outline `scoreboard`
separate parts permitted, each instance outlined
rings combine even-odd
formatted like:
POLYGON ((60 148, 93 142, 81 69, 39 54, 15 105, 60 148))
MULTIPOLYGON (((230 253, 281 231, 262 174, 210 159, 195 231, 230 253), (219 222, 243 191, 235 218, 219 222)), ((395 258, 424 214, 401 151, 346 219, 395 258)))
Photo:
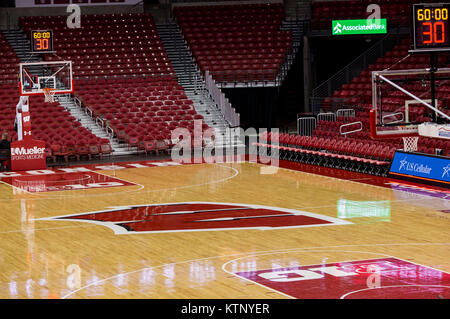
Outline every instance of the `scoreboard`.
POLYGON ((430 3, 424 4, 414 4, 412 12, 413 14, 413 51, 420 51, 429 52, 434 51, 445 51, 450 50, 450 3, 438 3, 434 4, 430 3))
POLYGON ((52 30, 35 30, 31 31, 31 52, 34 53, 48 53, 53 52, 53 34, 52 30))

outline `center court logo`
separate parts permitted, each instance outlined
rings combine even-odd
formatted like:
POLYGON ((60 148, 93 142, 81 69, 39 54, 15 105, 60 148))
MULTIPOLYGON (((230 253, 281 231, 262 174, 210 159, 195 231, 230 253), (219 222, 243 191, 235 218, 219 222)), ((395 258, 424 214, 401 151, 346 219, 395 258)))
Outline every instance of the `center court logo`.
POLYGON ((37 219, 41 220, 54 220, 88 222, 107 227, 113 230, 115 234, 184 232, 199 231, 219 231, 245 229, 256 229, 263 230, 289 228, 344 225, 353 223, 339 219, 309 212, 281 208, 257 205, 205 202, 185 202, 183 203, 172 203, 153 205, 144 205, 113 207, 109 210, 70 215, 59 216, 37 219))

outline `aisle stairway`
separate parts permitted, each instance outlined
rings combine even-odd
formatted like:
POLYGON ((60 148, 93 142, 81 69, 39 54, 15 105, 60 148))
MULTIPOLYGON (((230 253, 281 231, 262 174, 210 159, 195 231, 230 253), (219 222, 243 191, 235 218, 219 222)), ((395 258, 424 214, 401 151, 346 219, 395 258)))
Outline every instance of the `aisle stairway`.
POLYGON ((120 155, 127 155, 131 154, 136 153, 136 149, 128 149, 127 145, 119 144, 116 138, 111 138, 108 133, 101 125, 101 123, 96 123, 90 115, 86 113, 86 110, 82 109, 73 97, 68 94, 65 94, 56 96, 56 100, 67 110, 80 122, 82 126, 87 128, 90 131, 97 136, 101 138, 109 139, 111 147, 113 150, 113 155, 117 156, 120 155))
POLYGON ((43 60, 37 55, 33 55, 30 51, 31 47, 30 41, 21 29, 17 29, 15 30, 3 30, 2 32, 5 37, 6 38, 20 60, 22 62, 38 62, 43 60))
POLYGON ((193 101, 195 109, 198 113, 204 117, 204 120, 209 126, 214 128, 216 135, 216 146, 223 146, 230 145, 240 147, 245 146, 241 143, 236 143, 227 136, 227 132, 230 126, 223 116, 217 106, 211 98, 204 84, 204 81, 200 71, 197 67, 184 39, 180 29, 176 23, 173 22, 165 24, 157 24, 158 33, 177 76, 179 84, 183 86, 186 93, 187 97, 193 101))

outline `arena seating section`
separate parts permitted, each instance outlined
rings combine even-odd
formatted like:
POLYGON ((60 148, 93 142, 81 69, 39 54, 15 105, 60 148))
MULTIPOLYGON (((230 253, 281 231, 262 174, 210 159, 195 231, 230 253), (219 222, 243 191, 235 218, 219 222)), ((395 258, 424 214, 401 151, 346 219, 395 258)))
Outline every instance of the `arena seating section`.
MULTIPOLYGON (((34 138, 43 140, 47 146, 47 157, 55 161, 60 157, 67 162, 71 156, 75 157, 79 157, 80 152, 84 154, 88 157, 96 156, 101 157, 105 154, 110 154, 110 149, 109 140, 101 139, 97 137, 87 130, 57 102, 50 104, 44 103, 44 97, 30 97, 30 111, 32 119, 33 134, 34 138)), ((20 97, 18 86, 18 65, 20 61, 2 33, 0 33, 0 43, 2 47, 0 62, 0 132, 7 132, 11 141, 17 140, 17 134, 14 128, 15 116, 15 109, 20 97)))
MULTIPOLYGON (((79 160, 81 155, 85 155, 86 158, 101 157, 105 154, 110 154, 111 150, 109 140, 105 139, 99 138, 85 128, 62 106, 58 102, 50 103, 44 102, 44 96, 33 96, 29 98, 31 116, 32 120, 33 138, 41 140, 45 142, 47 147, 47 157, 52 159, 55 162, 60 156, 62 160, 67 161, 73 157, 79 160)), ((15 108, 20 96, 16 83, 14 84, 5 84, 1 86, 0 101, 0 127, 2 131, 8 131, 10 140, 17 140, 17 134, 14 129, 15 115, 15 108)))
MULTIPOLYGON (((429 67, 429 57, 421 55, 412 55, 405 59, 410 48, 410 39, 405 39, 371 65, 359 75, 333 93, 331 97, 325 100, 322 106, 324 112, 331 110, 331 105, 333 98, 338 98, 346 104, 355 104, 354 108, 356 112, 356 117, 347 119, 338 118, 336 122, 319 122, 315 130, 314 135, 319 136, 327 136, 339 134, 339 128, 342 124, 359 121, 363 122, 363 131, 350 135, 359 139, 369 139, 369 111, 371 107, 372 95, 371 72, 375 70, 383 70, 389 68, 389 70, 422 68, 429 67)), ((435 154, 435 148, 443 149, 446 155, 450 150, 450 143, 442 140, 423 137, 419 137, 419 151, 432 154, 435 154)), ((393 90, 387 95, 383 96, 383 110, 388 111, 394 111, 403 107, 405 95, 397 90, 393 90)), ((430 117, 425 116, 426 108, 419 106, 411 107, 410 114, 410 121, 425 122, 430 121, 430 117)), ((448 92, 450 92, 450 80, 447 85, 442 85, 436 88, 436 97, 439 101, 440 108, 444 104, 448 106, 448 92)), ((418 83, 413 84, 404 84, 401 86, 420 97, 429 94, 429 87, 424 87, 418 83)), ((380 142, 395 147, 402 147, 402 138, 386 139, 380 142)), ((447 55, 439 55, 438 62, 440 66, 447 66, 449 62, 447 55)), ((443 111, 450 115, 450 110, 447 106, 443 111)))
MULTIPOLYGON (((160 39, 153 18, 150 14, 102 14, 83 16, 82 28, 76 29, 66 29, 66 16, 36 17, 27 17, 20 20, 22 28, 27 32, 37 27, 50 29, 54 31, 56 55, 47 55, 46 60, 72 60, 75 83, 75 95, 92 113, 93 117, 102 121, 104 125, 110 127, 119 141, 147 152, 166 150, 171 147, 170 130, 181 126, 194 132, 194 121, 204 119, 194 109, 193 102, 186 97, 183 87, 178 84, 175 73, 160 39)), ((204 130, 210 128, 202 121, 200 127, 204 130)))
POLYGON ((292 49, 292 32, 279 30, 280 24, 284 17, 284 10, 281 4, 257 4, 255 5, 231 5, 174 7, 174 14, 193 55, 200 69, 203 73, 208 69, 216 81, 225 82, 274 81, 287 52, 292 49))
POLYGON ((417 3, 437 2, 433 0, 425 0, 421 1, 409 0, 353 0, 349 1, 345 1, 345 5, 342 1, 313 1, 312 6, 311 30, 329 30, 333 20, 356 19, 363 19, 368 17, 372 12, 366 12, 367 6, 370 4, 376 4, 380 5, 381 11, 381 18, 387 18, 388 28, 403 26, 408 26, 410 17, 411 4, 417 3))
MULTIPOLYGON (((316 126, 311 136, 301 136, 297 134, 282 133, 276 136, 279 141, 280 146, 276 146, 282 159, 288 159, 313 164, 383 175, 387 171, 396 149, 403 149, 403 141, 401 137, 378 140, 371 140, 369 132, 369 114, 372 96, 371 74, 372 70, 422 68, 429 67, 429 57, 412 55, 405 59, 410 48, 410 39, 405 39, 352 80, 333 93, 331 97, 325 99, 321 107, 322 112, 335 112, 332 100, 337 99, 339 104, 351 105, 355 112, 355 116, 349 117, 339 116, 333 121, 318 121, 316 126), (340 126, 351 123, 362 122, 362 131, 351 133, 346 136, 340 134, 340 126)), ((442 150, 442 155, 450 156, 450 140, 438 139, 426 137, 419 137, 418 146, 419 153, 435 154, 437 148, 442 150)), ((389 94, 383 97, 383 109, 387 111, 394 111, 401 108, 404 104, 404 95, 399 91, 393 90, 389 94)), ((436 97, 439 101, 438 107, 444 106, 443 111, 450 115, 448 94, 450 90, 450 81, 436 88, 436 97)), ((430 121, 430 118, 425 116, 425 107, 419 106, 410 109, 410 120, 420 122, 430 121)), ((403 87, 420 97, 429 93, 429 87, 424 87, 419 84, 402 84, 403 87)), ((270 133, 261 135, 262 141, 259 146, 271 147, 268 143, 275 137, 270 133)), ((439 65, 448 67, 448 56, 440 55, 438 61, 439 65)), ((350 131, 360 129, 359 123, 346 127, 344 131, 350 131)))
MULTIPOLYGON (((164 151, 171 147, 170 130, 181 126, 192 131, 198 129, 192 121, 201 119, 179 83, 159 37, 152 16, 145 14, 114 14, 84 16, 82 29, 66 29, 66 17, 28 17, 19 19, 25 33, 38 27, 54 29, 56 56, 46 55, 47 60, 70 60, 74 61, 75 95, 94 117, 110 128, 119 141, 145 151, 164 151)), ((202 72, 208 69, 217 81, 237 81, 274 80, 286 54, 292 45, 292 33, 278 30, 285 13, 280 3, 260 5, 196 6, 175 8, 174 12, 186 40, 202 72)), ((338 100, 354 106, 355 117, 337 117, 335 121, 319 121, 310 137, 284 133, 275 136, 271 133, 262 135, 260 146, 265 146, 276 137, 281 144, 277 147, 282 159, 292 160, 376 174, 384 174, 396 150, 402 147, 402 138, 371 140, 369 136, 369 110, 371 106, 371 70, 421 68, 427 66, 429 58, 413 55, 408 57, 409 40, 404 40, 356 77, 325 99, 321 107, 322 111, 335 111, 333 101, 338 100), (360 121, 364 130, 344 136, 339 133, 341 125, 360 121)), ((34 136, 44 140, 55 153, 48 156, 55 159, 54 154, 59 154, 66 160, 71 157, 102 155, 102 145, 110 145, 108 140, 97 139, 56 102, 52 105, 44 104, 42 97, 33 97, 31 100, 34 136), (59 151, 57 145, 64 146, 59 151)), ((0 128, 8 130, 15 139, 13 127, 15 107, 19 97, 15 81, 18 58, 0 35, 0 41, 6 49, 0 52, 0 81, 12 80, 13 84, 3 84, 0 96, 0 128)), ((361 17, 360 10, 364 12, 369 0, 348 2, 344 7, 340 1, 313 2, 312 29, 329 28, 331 19, 361 17)), ((381 1, 384 17, 389 13, 390 23, 401 25, 412 1, 381 1)), ((444 155, 450 155, 450 141, 420 137, 418 151, 434 155, 436 149, 442 149, 444 155)), ((402 103, 394 89, 391 94, 383 97, 383 107, 394 111, 402 103)), ((450 83, 437 88, 437 98, 447 104, 450 83)), ((411 116, 418 121, 427 121, 423 108, 418 107, 411 116)), ((420 85, 408 84, 407 88, 419 96, 425 93, 420 85)), ((439 65, 450 63, 442 56, 439 65)), ((209 127, 202 122, 200 130, 205 130, 209 127)))
POLYGON ((125 142, 131 147, 137 147, 144 150, 147 142, 152 142, 156 145, 151 144, 147 145, 147 151, 149 146, 156 147, 157 141, 166 141, 164 148, 170 147, 171 131, 177 128, 186 128, 192 133, 196 127, 195 120, 202 121, 197 129, 205 130, 209 128, 203 121, 203 117, 195 111, 192 101, 186 97, 183 87, 179 85, 175 78, 146 76, 148 77, 128 78, 123 77, 95 80, 78 80, 79 90, 77 95, 84 105, 88 105, 94 116, 102 119, 106 125, 112 129, 120 142, 125 142))
POLYGON ((68 60, 73 61, 74 77, 95 76, 143 75, 154 74, 175 74, 159 37, 151 15, 147 14, 114 14, 108 15, 102 14, 100 15, 89 15, 83 16, 82 27, 77 29, 68 29, 66 25, 66 16, 54 16, 22 17, 19 21, 22 28, 28 35, 31 30, 38 28, 48 28, 54 31, 54 46, 57 56, 51 55, 46 56, 46 60, 68 60))
POLYGON ((15 82, 17 81, 18 67, 19 60, 13 50, 10 46, 7 40, 0 31, 0 45, 2 49, 0 52, 0 83, 15 82))

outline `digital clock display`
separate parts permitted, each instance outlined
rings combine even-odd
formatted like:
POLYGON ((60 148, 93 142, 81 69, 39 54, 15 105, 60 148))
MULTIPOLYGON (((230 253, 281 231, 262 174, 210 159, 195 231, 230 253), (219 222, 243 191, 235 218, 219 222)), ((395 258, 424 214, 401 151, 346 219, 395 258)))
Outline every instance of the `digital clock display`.
POLYGON ((413 42, 415 50, 420 50, 429 51, 450 49, 450 3, 439 3, 437 4, 417 4, 413 5, 413 29, 414 37, 413 42))
POLYGON ((53 34, 51 30, 40 30, 38 31, 34 30, 36 31, 31 31, 31 51, 35 53, 41 53, 52 52, 53 50, 53 34))

